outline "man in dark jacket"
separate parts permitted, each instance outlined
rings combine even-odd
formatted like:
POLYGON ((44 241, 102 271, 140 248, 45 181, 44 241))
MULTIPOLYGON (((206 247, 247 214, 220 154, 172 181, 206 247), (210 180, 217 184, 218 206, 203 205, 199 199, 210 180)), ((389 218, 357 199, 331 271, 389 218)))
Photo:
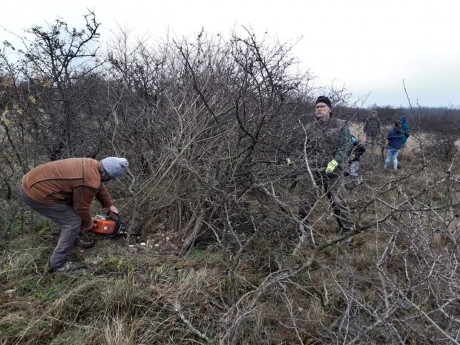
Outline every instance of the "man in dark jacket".
POLYGON ((388 168, 391 160, 393 161, 393 168, 396 170, 398 167, 398 156, 400 148, 401 150, 404 133, 400 128, 401 126, 399 121, 396 121, 393 128, 388 131, 387 138, 388 143, 387 148, 387 153, 384 165, 384 168, 388 168))
POLYGON ((20 192, 21 199, 35 211, 59 224, 61 228, 59 240, 50 258, 49 264, 51 271, 71 271, 85 267, 84 263, 69 262, 68 257, 72 248, 78 244, 78 232, 91 229, 92 221, 90 210, 91 203, 95 197, 102 206, 114 213, 119 213, 114 205, 111 197, 102 182, 121 176, 128 165, 126 158, 108 157, 99 161, 88 158, 72 158, 49 162, 38 166, 31 170, 23 177, 20 192))
POLYGON ((305 149, 306 154, 300 162, 301 166, 300 172, 298 176, 300 184, 302 202, 299 206, 299 217, 305 222, 317 200, 317 192, 322 190, 325 192, 331 203, 335 217, 338 223, 340 233, 344 233, 353 230, 353 224, 349 219, 349 211, 347 203, 342 191, 343 183, 343 170, 347 165, 348 153, 350 149, 351 137, 349 129, 346 121, 332 118, 331 102, 326 96, 319 96, 315 105, 315 119, 305 126, 306 134, 305 149))

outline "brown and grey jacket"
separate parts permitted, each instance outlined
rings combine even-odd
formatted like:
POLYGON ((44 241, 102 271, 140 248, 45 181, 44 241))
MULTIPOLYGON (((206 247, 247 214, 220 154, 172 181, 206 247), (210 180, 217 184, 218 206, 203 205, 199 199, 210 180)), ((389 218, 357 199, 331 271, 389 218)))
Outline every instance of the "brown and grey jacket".
POLYGON ((108 208, 113 205, 112 198, 101 181, 100 169, 101 165, 99 161, 88 158, 70 158, 61 160, 49 162, 38 166, 29 171, 22 179, 22 186, 26 194, 32 199, 43 204, 62 203, 66 203, 71 204, 76 213, 82 218, 82 229, 87 230, 91 228, 92 224, 90 209, 91 203, 95 197, 100 202, 103 207, 108 208))

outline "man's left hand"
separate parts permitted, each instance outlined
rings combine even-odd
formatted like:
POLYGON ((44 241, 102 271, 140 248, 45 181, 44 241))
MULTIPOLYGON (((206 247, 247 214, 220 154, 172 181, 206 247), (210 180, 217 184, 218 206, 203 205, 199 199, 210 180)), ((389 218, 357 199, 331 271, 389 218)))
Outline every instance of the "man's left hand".
POLYGON ((111 205, 113 206, 109 207, 109 211, 113 213, 118 214, 119 212, 118 210, 115 206, 111 205))
POLYGON ((338 163, 334 158, 333 160, 331 160, 328 164, 326 169, 326 173, 329 174, 333 172, 339 164, 338 163))

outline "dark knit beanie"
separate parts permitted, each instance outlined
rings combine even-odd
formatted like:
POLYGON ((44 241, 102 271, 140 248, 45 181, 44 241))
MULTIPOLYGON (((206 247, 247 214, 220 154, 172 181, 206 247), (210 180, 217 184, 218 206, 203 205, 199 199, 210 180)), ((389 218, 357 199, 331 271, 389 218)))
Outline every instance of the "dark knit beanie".
POLYGON ((319 103, 324 103, 330 108, 332 108, 332 106, 331 102, 329 98, 325 96, 319 96, 315 104, 315 106, 319 103))

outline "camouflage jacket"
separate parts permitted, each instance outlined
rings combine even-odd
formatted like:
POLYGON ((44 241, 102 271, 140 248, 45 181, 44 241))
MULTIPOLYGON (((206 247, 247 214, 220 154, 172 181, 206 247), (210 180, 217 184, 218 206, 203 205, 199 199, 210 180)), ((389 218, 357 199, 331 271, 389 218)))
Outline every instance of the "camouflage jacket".
POLYGON ((380 134, 381 128, 380 120, 377 118, 371 117, 367 117, 369 118, 366 118, 363 129, 363 132, 367 135, 375 135, 380 134))

